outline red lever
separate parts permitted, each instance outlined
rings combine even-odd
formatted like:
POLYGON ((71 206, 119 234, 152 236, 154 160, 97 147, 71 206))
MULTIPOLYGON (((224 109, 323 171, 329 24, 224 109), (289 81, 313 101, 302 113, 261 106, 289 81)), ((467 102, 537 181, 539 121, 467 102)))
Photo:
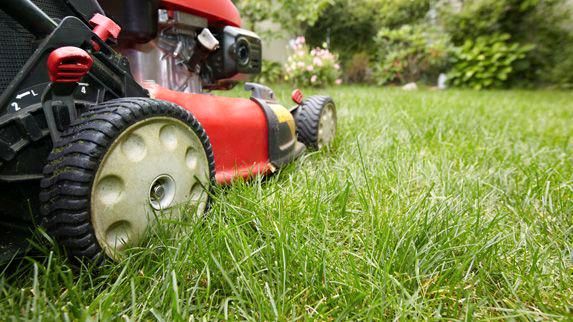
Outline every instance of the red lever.
POLYGON ((302 104, 304 97, 304 96, 301 90, 299 89, 297 89, 293 91, 291 97, 293 101, 294 102, 299 105, 302 104))
MULTIPOLYGON (((109 18, 98 13, 91 18, 90 23, 93 27, 93 32, 101 39, 105 42, 110 38, 117 39, 121 31, 121 27, 109 18)), ((96 51, 100 51, 100 46, 96 43, 94 43, 94 48, 96 51)))
POLYGON ((69 46, 71 47, 62 47, 55 50, 49 55, 47 62, 49 75, 51 82, 58 83, 68 83, 79 82, 90 70, 93 64, 93 59, 87 52, 79 48, 69 46))

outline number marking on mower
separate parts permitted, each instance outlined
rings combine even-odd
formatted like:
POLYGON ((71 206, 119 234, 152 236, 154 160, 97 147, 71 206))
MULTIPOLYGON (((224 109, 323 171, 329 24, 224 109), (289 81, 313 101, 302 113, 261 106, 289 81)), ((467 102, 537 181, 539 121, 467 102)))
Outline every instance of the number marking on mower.
POLYGON ((87 87, 88 87, 91 85, 87 83, 79 83, 77 84, 81 86, 81 88, 80 92, 85 95, 86 93, 87 95, 87 87))

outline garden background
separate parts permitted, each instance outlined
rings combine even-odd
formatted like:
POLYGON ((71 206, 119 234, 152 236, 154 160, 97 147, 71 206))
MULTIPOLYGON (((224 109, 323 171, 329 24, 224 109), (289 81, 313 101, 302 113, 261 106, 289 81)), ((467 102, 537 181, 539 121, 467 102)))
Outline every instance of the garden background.
POLYGON ((441 72, 447 76, 447 85, 477 89, 518 87, 523 88, 543 87, 568 88, 573 87, 573 19, 571 13, 573 1, 567 0, 394 0, 322 0, 312 1, 296 0, 276 1, 254 0, 235 0, 245 20, 245 26, 260 33, 267 46, 267 60, 261 80, 268 82, 290 81, 299 86, 307 85, 320 86, 334 82, 336 73, 346 83, 361 83, 383 85, 416 82, 434 86, 441 72), (341 71, 329 71, 334 65, 320 66, 310 58, 298 58, 294 50, 287 51, 284 40, 299 37, 306 37, 305 51, 318 47, 327 49, 336 54, 342 67, 341 71), (311 63, 314 73, 308 73, 307 65, 296 67, 300 60, 311 63), (294 57, 294 65, 284 60, 289 56, 294 57), (315 74, 319 79, 314 82, 309 81, 315 74))

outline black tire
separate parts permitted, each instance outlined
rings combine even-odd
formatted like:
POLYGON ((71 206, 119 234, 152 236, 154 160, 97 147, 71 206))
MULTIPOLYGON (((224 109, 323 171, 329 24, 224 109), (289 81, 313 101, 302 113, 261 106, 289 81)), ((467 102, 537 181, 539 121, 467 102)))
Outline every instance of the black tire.
MULTIPOLYGON (((319 150, 321 147, 319 135, 320 125, 321 118, 327 107, 333 109, 335 120, 335 127, 334 131, 336 131, 336 109, 335 104, 332 98, 327 96, 311 96, 303 101, 294 114, 296 123, 298 140, 312 150, 319 150)), ((330 144, 332 142, 328 142, 326 145, 330 144)))
POLYGON ((188 112, 172 103, 144 98, 125 98, 107 102, 94 107, 85 113, 64 132, 59 141, 55 143, 44 170, 44 178, 41 182, 40 199, 41 203, 42 225, 46 230, 66 252, 71 259, 90 262, 102 260, 105 254, 95 235, 91 220, 92 187, 100 164, 114 142, 124 130, 137 123, 158 116, 176 119, 183 122, 190 127, 200 140, 207 157, 211 186, 214 182, 215 170, 213 151, 208 136, 198 121, 188 112))

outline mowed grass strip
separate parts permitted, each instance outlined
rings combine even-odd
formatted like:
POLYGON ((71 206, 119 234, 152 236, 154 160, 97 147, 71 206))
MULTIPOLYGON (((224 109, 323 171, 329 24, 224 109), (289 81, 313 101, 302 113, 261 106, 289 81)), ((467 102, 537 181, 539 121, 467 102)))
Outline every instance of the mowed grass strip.
MULTIPOLYGON (((545 91, 439 92, 432 91, 404 92, 400 90, 369 87, 339 87, 316 92, 332 94, 338 104, 339 135, 332 150, 308 154, 271 178, 217 189, 212 209, 206 217, 166 222, 156 229, 144 248, 134 250, 119 264, 73 271, 57 253, 48 253, 46 259, 24 261, 19 269, 0 278, 0 320, 23 319, 63 320, 110 319, 175 321, 193 319, 219 320, 376 319, 460 319, 476 318, 573 319, 573 93, 545 91)), ((276 92, 286 102, 290 91, 285 86, 276 92)), ((248 95, 237 90, 234 95, 248 95)))

